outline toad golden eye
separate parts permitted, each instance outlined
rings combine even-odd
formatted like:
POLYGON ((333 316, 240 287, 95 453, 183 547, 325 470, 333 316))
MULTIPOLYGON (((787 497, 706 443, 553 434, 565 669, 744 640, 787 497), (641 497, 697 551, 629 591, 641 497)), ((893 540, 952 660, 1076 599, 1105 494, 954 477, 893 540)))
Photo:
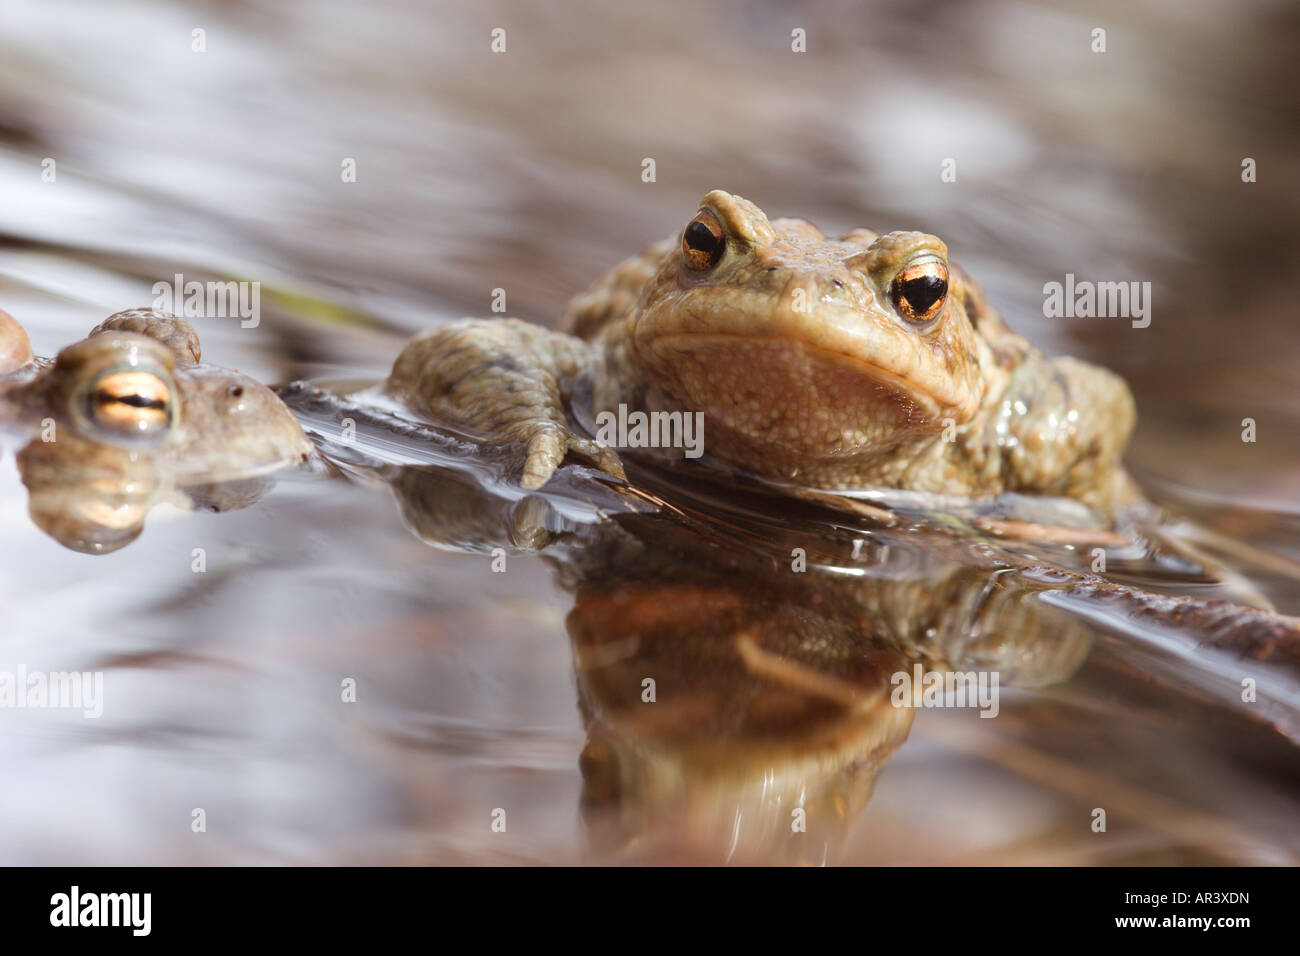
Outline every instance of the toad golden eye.
POLYGON ((169 383, 154 373, 135 370, 117 370, 102 374, 85 394, 85 413, 90 422, 107 436, 147 444, 161 437, 172 421, 172 392, 169 383))
POLYGON ((938 260, 928 260, 911 264, 900 271, 891 284, 890 297, 899 316, 912 323, 921 324, 931 321, 942 309, 948 289, 948 271, 945 264, 938 260))
POLYGON ((713 213, 702 209, 684 230, 682 244, 684 259, 687 266, 693 270, 702 272, 713 268, 720 260, 726 248, 726 241, 721 224, 713 213))

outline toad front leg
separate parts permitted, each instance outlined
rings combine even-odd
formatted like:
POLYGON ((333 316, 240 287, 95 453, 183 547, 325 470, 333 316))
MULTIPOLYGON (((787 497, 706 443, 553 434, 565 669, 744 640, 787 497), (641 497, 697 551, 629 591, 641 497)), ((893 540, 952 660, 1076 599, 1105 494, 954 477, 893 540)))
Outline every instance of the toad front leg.
POLYGON ((384 386, 385 392, 427 419, 461 429, 486 445, 514 450, 522 460, 521 485, 530 490, 544 486, 569 451, 613 476, 624 478, 622 465, 615 450, 577 433, 571 426, 567 407, 577 376, 600 363, 600 347, 574 337, 514 319, 469 319, 432 329, 411 340, 399 355, 384 386))

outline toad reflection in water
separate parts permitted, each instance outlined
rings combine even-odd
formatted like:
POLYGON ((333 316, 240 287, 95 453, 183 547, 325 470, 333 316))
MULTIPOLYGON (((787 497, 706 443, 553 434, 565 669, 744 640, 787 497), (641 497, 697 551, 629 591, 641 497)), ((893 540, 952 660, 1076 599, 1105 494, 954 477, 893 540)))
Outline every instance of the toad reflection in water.
POLYGON ((250 505, 264 493, 271 472, 306 459, 313 450, 297 423, 273 392, 244 374, 201 363, 198 337, 184 318, 140 308, 117 313, 51 360, 33 358, 25 331, 12 317, 0 311, 0 433, 27 443, 17 453, 18 468, 29 491, 29 515, 42 530, 71 549, 94 554, 113 552, 138 537, 149 509, 160 502, 223 511, 250 505))
POLYGON ((917 710, 892 703, 892 675, 913 670, 995 672, 1003 687, 1038 688, 1069 679, 1088 654, 1096 626, 1043 598, 1060 593, 1141 613, 1165 599, 1164 618, 1198 641, 1220 626, 1246 643, 1296 638, 1275 615, 1209 602, 1167 598, 1018 558, 954 516, 896 512, 894 524, 877 523, 805 502, 774 502, 761 490, 723 487, 633 466, 627 486, 580 468, 562 467, 545 492, 521 496, 508 483, 491 487, 472 458, 462 467, 365 465, 356 458, 370 425, 361 420, 358 446, 325 445, 326 455, 389 482, 410 528, 429 545, 485 554, 500 546, 540 550, 575 603, 566 620, 587 743, 582 752, 583 814, 595 850, 620 858, 821 862, 840 844, 849 821, 867 804, 878 772, 907 735, 917 710), (800 550, 807 570, 796 571, 790 555, 800 550))
POLYGON ((1224 604, 1161 596, 1042 563, 1003 547, 959 514, 906 511, 844 513, 817 502, 774 498, 769 490, 631 464, 627 484, 580 466, 562 466, 543 492, 525 493, 448 436, 379 417, 308 386, 292 386, 283 393, 321 442, 323 455, 349 474, 388 482, 410 529, 430 546, 480 554, 499 548, 541 552, 575 602, 566 620, 587 741, 581 756, 583 817, 595 852, 615 859, 821 862, 834 853, 853 817, 867 804, 878 772, 907 736, 917 711, 892 702, 893 675, 912 671, 997 673, 1002 688, 1037 688, 1067 680, 1085 660, 1097 629, 1086 618, 1042 599, 1058 592, 1140 613, 1154 608, 1198 640, 1216 629, 1261 640, 1296 636, 1279 616, 1224 604), (440 466, 386 464, 395 433, 425 461, 440 455, 440 466), (339 443, 328 437, 345 418, 356 424, 356 434, 339 443))

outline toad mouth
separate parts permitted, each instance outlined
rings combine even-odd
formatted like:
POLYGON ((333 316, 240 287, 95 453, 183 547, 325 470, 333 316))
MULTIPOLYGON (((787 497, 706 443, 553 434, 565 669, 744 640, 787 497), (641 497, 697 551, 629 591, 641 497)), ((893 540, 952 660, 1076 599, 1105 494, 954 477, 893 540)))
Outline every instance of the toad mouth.
POLYGON ((687 354, 709 346, 725 348, 732 343, 778 347, 795 347, 817 359, 853 369, 880 385, 900 395, 917 406, 927 418, 937 418, 942 412, 954 410, 955 406, 893 371, 861 357, 830 349, 798 339, 776 336, 762 336, 731 333, 681 333, 653 337, 647 340, 648 345, 687 354))

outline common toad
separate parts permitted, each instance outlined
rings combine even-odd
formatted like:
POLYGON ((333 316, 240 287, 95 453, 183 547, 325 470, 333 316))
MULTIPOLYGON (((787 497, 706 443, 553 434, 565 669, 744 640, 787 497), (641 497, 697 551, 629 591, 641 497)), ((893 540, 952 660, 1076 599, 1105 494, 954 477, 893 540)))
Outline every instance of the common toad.
POLYGON ((0 311, 0 433, 18 437, 26 445, 18 453, 19 468, 30 493, 29 511, 38 525, 70 548, 98 553, 114 550, 136 537, 150 507, 178 491, 192 504, 223 511, 249 503, 260 492, 262 475, 306 458, 313 449, 294 417, 273 392, 245 374, 200 363, 200 344, 194 329, 182 318, 146 308, 117 312, 51 360, 33 358, 25 330, 11 317, 0 311))
MULTIPOLYGON (((381 389, 420 417, 463 429, 484 443, 518 451, 523 488, 540 488, 570 451, 621 477, 619 452, 599 440, 601 417, 632 412, 701 414, 705 454, 715 463, 779 483, 822 489, 888 488, 967 496, 1013 492, 1075 498, 1106 513, 1137 494, 1119 462, 1136 417, 1129 388, 1110 371, 1070 358, 1047 358, 1009 329, 969 275, 950 261, 942 240, 919 232, 876 233, 858 228, 832 240, 803 219, 769 219, 757 206, 737 196, 714 189, 678 235, 651 246, 609 273, 569 304, 562 333, 514 319, 469 319, 427 330, 406 345, 381 389)), ((683 458, 685 449, 668 447, 652 452, 683 458)))

